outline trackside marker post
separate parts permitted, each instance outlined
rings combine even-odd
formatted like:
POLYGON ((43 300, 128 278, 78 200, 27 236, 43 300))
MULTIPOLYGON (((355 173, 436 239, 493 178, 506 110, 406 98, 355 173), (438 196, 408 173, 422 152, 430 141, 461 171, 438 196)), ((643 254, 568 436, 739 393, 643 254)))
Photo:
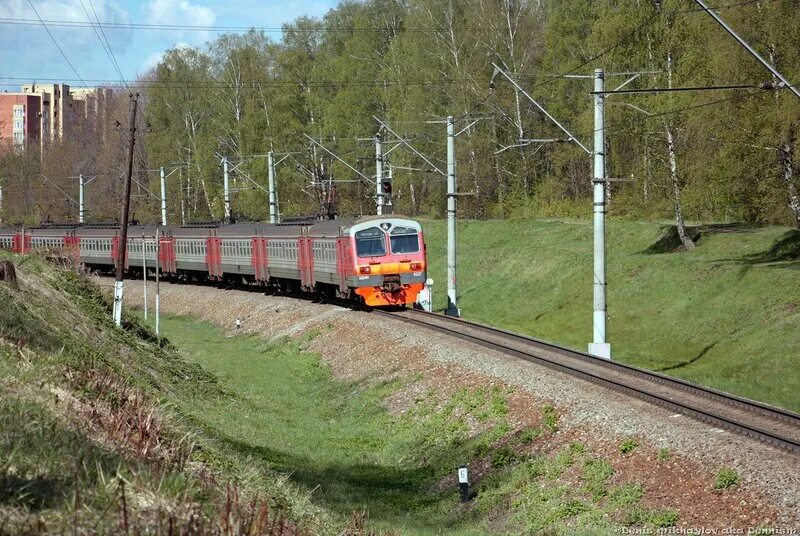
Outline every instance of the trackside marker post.
POLYGON ((468 468, 463 465, 458 468, 458 478, 459 486, 460 502, 465 503, 470 501, 469 481, 468 476, 468 468))

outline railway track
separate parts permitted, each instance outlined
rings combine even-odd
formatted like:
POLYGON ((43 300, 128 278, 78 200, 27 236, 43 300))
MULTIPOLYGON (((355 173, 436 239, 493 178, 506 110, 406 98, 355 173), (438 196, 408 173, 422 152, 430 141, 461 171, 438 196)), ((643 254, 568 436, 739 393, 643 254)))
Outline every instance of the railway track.
POLYGON ((723 429, 758 440, 788 451, 800 454, 800 414, 745 399, 664 375, 617 362, 605 360, 539 340, 466 320, 410 309, 395 312, 379 311, 373 312, 464 340, 604 386, 723 429))

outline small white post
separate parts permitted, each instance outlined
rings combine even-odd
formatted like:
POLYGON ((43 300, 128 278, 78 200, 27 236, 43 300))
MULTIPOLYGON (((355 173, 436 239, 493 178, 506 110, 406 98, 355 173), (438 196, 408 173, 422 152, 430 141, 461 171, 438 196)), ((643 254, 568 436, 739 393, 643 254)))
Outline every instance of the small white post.
POLYGON ((3 188, 1 184, 0 186, 0 225, 4 224, 3 223, 2 212, 3 214, 3 188))
POLYGON ((611 359, 611 349, 610 344, 606 342, 606 323, 607 317, 605 264, 606 263, 605 228, 606 198, 604 112, 604 73, 602 69, 596 69, 594 80, 595 93, 594 98, 594 153, 593 186, 594 240, 594 264, 593 331, 593 343, 589 344, 588 350, 591 354, 604 359, 611 359))
POLYGON ((123 295, 124 285, 123 281, 115 281, 114 294, 114 304, 113 315, 114 321, 117 326, 121 326, 123 295))
POLYGON ((268 151, 268 178, 269 200, 269 221, 272 225, 277 223, 277 197, 275 183, 275 170, 274 155, 273 151, 268 151))
POLYGON ((460 312, 457 306, 456 263, 456 180, 455 125, 453 116, 447 116, 447 123, 447 303, 445 315, 459 317, 460 312))
POLYGON ((85 202, 84 191, 85 185, 84 178, 81 173, 79 176, 79 223, 85 223, 85 202))
POLYGON ((142 256, 143 268, 143 293, 144 315, 144 319, 147 320, 148 309, 147 306, 147 278, 146 255, 146 241, 144 233, 142 239, 142 256))
POLYGON ((161 197, 161 222, 162 226, 167 226, 167 211, 166 192, 165 173, 163 165, 160 169, 160 175, 161 197))
POLYGON ((422 309, 427 312, 433 312, 433 300, 432 287, 434 283, 433 278, 428 278, 425 283, 424 287, 419 293, 417 301, 422 309))

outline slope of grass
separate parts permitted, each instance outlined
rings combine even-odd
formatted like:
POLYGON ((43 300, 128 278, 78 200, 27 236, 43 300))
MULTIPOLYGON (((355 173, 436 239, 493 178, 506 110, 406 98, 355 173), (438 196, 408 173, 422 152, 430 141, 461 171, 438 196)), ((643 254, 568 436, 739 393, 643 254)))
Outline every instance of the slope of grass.
POLYGON ((203 433, 170 406, 170 400, 215 399, 227 396, 215 377, 185 359, 165 340, 160 345, 149 329, 127 313, 121 331, 110 322, 110 300, 99 288, 73 271, 57 268, 37 256, 15 257, 0 252, 0 260, 12 259, 17 265, 18 288, 0 281, 0 510, 0 534, 201 534, 243 530, 250 534, 298 534, 336 532, 347 523, 332 523, 329 515, 311 503, 262 460, 231 449, 225 443, 203 433))
POLYGON ((513 430, 507 419, 506 389, 463 388, 446 397, 433 390, 417 397, 409 410, 399 415, 390 415, 383 404, 386 397, 416 378, 368 385, 336 380, 318 356, 303 350, 313 333, 299 341, 267 343, 258 336, 225 336, 218 327, 186 317, 166 317, 162 324, 171 341, 216 378, 231 395, 221 398, 184 398, 178 405, 211 435, 234 450, 265 461, 287 475, 319 505, 344 518, 354 511, 368 511, 372 527, 410 535, 540 534, 593 534, 610 533, 638 513, 634 524, 653 527, 656 513, 643 510, 638 503, 644 494, 635 481, 612 487, 607 483, 615 468, 577 444, 554 454, 541 450, 556 430, 557 415, 551 406, 542 407, 542 427, 513 430), (454 472, 461 463, 484 467, 484 478, 469 506, 459 506, 454 472), (583 486, 571 486, 559 479, 570 467, 581 468, 583 486))
MULTIPOLYGON (((733 225, 702 228, 698 247, 690 252, 673 252, 675 244, 668 225, 611 221, 607 230, 608 332, 613 358, 800 412, 800 246, 800 232, 781 228, 760 228, 733 225)), ((585 351, 592 335, 592 224, 584 221, 517 220, 509 221, 462 221, 458 228, 459 253, 458 260, 459 305, 464 317, 523 333, 585 351)), ((446 303, 446 224, 441 221, 425 221, 424 225, 430 267, 429 276, 434 278, 434 306, 440 310, 446 303)))

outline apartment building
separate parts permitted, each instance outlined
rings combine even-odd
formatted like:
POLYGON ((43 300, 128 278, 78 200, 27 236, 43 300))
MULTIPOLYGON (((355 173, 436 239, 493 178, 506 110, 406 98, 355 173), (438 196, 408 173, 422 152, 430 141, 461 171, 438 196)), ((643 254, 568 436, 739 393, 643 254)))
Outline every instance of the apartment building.
POLYGON ((40 151, 50 142, 68 139, 72 136, 79 136, 88 130, 99 131, 105 137, 108 126, 109 113, 108 109, 112 104, 113 92, 112 88, 71 88, 66 84, 48 84, 33 83, 22 85, 20 93, 0 93, 0 152, 10 147, 27 147, 38 141, 40 151))
POLYGON ((39 144, 42 138, 42 118, 41 97, 24 93, 0 93, 0 152, 13 148, 20 149, 35 143, 39 144))
POLYGON ((45 84, 33 83, 22 85, 22 92, 31 95, 36 96, 40 99, 42 111, 41 120, 42 143, 64 139, 69 133, 70 126, 74 124, 76 119, 69 84, 45 84))

